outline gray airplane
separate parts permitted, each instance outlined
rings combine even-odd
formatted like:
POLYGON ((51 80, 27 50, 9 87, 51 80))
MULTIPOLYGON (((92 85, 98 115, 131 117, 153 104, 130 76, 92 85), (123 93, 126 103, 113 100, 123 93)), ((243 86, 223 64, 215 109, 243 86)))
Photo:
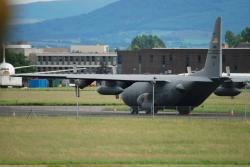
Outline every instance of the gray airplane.
POLYGON ((188 114, 196 107, 203 103, 208 96, 215 91, 217 87, 223 83, 226 78, 222 76, 222 61, 221 38, 221 19, 219 16, 215 23, 215 27, 213 33, 204 68, 200 71, 191 74, 187 76, 177 75, 125 75, 119 74, 115 75, 99 74, 20 74, 15 76, 29 77, 48 78, 75 79, 76 83, 76 92, 79 92, 78 88, 82 89, 95 81, 97 82, 97 90, 100 94, 107 95, 120 95, 125 104, 126 104, 132 108, 132 113, 135 114, 144 109, 147 113, 151 113, 151 111, 158 112, 156 111, 162 108, 157 106, 164 106, 164 108, 175 109, 182 115, 188 114))

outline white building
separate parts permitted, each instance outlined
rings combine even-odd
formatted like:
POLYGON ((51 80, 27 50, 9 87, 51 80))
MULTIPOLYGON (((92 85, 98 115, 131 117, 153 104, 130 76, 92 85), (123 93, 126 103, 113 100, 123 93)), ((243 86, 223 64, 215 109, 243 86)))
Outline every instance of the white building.
POLYGON ((98 71, 101 66, 105 66, 108 73, 116 73, 117 59, 117 53, 35 53, 37 54, 32 54, 30 55, 30 59, 32 63, 36 67, 38 72, 49 71, 64 70, 73 69, 76 65, 77 67, 78 68, 83 68, 85 69, 80 72, 85 73, 98 73, 98 71))
POLYGON ((101 68, 105 68, 105 73, 116 73, 117 53, 113 52, 109 52, 108 45, 72 45, 69 50, 61 48, 56 48, 44 49, 44 53, 34 53, 30 54, 30 59, 32 64, 36 66, 38 72, 48 71, 67 70, 72 69, 76 66, 84 70, 79 71, 83 73, 100 73, 101 68))
POLYGON ((21 53, 28 57, 31 62, 36 68, 38 72, 48 71, 67 70, 71 69, 75 67, 85 69, 79 72, 86 73, 99 73, 101 68, 105 69, 106 73, 116 73, 117 53, 113 52, 109 52, 109 45, 71 45, 70 49, 66 48, 32 48, 31 45, 23 44, 19 45, 7 45, 6 48, 11 52, 17 53, 21 53))
POLYGON ((70 50, 71 53, 108 53, 109 51, 109 46, 107 45, 71 45, 70 50))

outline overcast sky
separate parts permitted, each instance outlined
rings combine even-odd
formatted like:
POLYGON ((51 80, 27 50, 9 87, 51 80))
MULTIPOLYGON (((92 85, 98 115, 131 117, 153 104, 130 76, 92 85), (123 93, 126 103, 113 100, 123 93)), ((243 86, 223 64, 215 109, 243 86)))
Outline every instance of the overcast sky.
POLYGON ((53 1, 57 1, 55 0, 9 0, 11 4, 22 4, 36 2, 40 2, 53 1))

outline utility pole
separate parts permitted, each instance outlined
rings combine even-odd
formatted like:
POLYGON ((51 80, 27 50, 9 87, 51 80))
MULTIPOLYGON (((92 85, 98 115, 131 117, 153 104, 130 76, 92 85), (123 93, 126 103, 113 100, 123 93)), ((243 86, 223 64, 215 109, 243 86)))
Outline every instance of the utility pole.
MULTIPOLYGON (((247 120, 247 101, 248 101, 246 97, 245 100, 245 107, 244 108, 245 112, 244 117, 245 115, 245 120, 247 120)), ((245 88, 245 93, 246 95, 246 91, 247 83, 246 81, 245 88)))
POLYGON ((79 119, 79 104, 80 90, 79 86, 80 82, 79 80, 75 80, 75 90, 77 101, 77 119, 79 119))
POLYGON ((153 119, 155 115, 154 116, 155 112, 154 114, 155 109, 154 105, 155 99, 155 87, 156 81, 156 77, 154 77, 152 81, 152 109, 153 119))

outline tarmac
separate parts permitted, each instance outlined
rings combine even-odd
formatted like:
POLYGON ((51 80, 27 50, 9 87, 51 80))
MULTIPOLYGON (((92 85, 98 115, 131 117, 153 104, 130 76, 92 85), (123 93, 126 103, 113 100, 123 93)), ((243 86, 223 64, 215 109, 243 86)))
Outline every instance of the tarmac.
MULTIPOLYGON (((78 106, 80 107, 74 106, 0 106, 0 116, 3 117, 26 117, 41 116, 56 117, 60 116, 83 117, 89 116, 112 117, 136 117, 134 116, 141 117, 151 117, 154 115, 146 115, 144 111, 140 112, 141 113, 137 115, 133 115, 128 111, 118 111, 115 109, 112 111, 105 111, 105 110, 104 106, 78 106)), ((240 112, 192 112, 191 114, 184 116, 179 115, 178 112, 165 112, 161 111, 156 114, 153 116, 158 117, 170 118, 177 117, 202 118, 207 118, 216 119, 226 118, 235 119, 233 118, 242 119, 249 119, 250 117, 250 113, 240 112)))

